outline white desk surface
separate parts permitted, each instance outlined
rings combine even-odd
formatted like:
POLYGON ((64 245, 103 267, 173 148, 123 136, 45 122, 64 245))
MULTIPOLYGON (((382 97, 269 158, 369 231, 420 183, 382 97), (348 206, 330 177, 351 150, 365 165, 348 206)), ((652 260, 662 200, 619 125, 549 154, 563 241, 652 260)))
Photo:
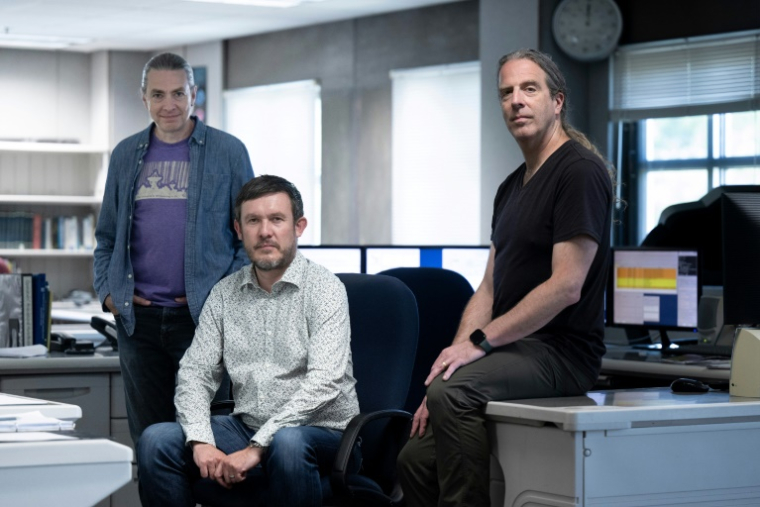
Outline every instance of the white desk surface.
POLYGON ((48 401, 8 394, 0 393, 0 416, 11 414, 39 411, 43 416, 52 417, 64 420, 75 421, 82 417, 82 411, 80 407, 76 405, 48 401))
POLYGON ((53 321, 63 322, 80 323, 88 324, 92 316, 97 316, 114 321, 113 315, 103 311, 102 307, 99 301, 95 300, 87 304, 78 306, 73 301, 57 301, 53 302, 51 316, 53 321))
POLYGON ((538 399, 488 403, 485 412, 489 420, 536 425, 551 423, 566 431, 607 430, 682 424, 696 422, 760 421, 760 399, 733 397, 726 392, 715 391, 699 394, 673 394, 668 387, 588 392, 586 396, 538 399))
POLYGON ((0 442, 0 505, 54 505, 58 507, 89 507, 103 499, 132 479, 132 450, 128 447, 106 439, 85 439, 76 438, 69 440, 18 442, 0 442))
POLYGON ((52 331, 68 333, 78 339, 87 339, 93 341, 97 348, 93 355, 65 355, 59 352, 48 353, 47 355, 27 358, 0 358, 0 375, 19 374, 74 373, 89 373, 116 372, 120 371, 118 352, 113 351, 102 336, 88 324, 81 323, 77 324, 53 324, 52 331))

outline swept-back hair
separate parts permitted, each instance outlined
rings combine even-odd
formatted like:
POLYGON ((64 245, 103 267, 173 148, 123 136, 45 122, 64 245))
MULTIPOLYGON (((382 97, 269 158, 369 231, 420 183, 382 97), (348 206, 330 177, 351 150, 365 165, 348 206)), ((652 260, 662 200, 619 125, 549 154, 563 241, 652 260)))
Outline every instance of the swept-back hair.
POLYGON ((566 81, 564 76, 552 59, 550 55, 534 49, 522 49, 512 52, 500 58, 497 73, 497 84, 498 82, 498 74, 505 63, 509 61, 524 59, 530 60, 544 71, 551 98, 554 99, 560 92, 564 98, 560 116, 561 126, 570 138, 578 142, 599 157, 606 167, 614 184, 616 179, 614 165, 604 156, 584 134, 570 125, 567 119, 567 113, 569 106, 567 87, 566 81))
POLYGON ((195 85, 194 80, 194 76, 192 68, 186 60, 180 56, 172 53, 162 53, 151 58, 145 65, 143 69, 141 83, 141 88, 143 95, 147 90, 147 75, 150 70, 183 70, 186 74, 188 86, 192 89, 195 85))

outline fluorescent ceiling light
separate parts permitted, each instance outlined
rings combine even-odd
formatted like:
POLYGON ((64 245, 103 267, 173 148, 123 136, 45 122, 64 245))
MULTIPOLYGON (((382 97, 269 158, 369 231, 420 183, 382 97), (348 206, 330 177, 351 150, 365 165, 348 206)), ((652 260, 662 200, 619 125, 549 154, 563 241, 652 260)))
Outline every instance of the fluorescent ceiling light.
POLYGON ((0 33, 0 47, 10 47, 34 49, 59 49, 81 44, 89 43, 93 39, 77 37, 67 37, 53 36, 0 33))
POLYGON ((269 7, 284 8, 295 7, 305 3, 312 3, 324 1, 325 0, 184 0, 187 1, 191 1, 207 3, 214 3, 239 5, 263 7, 269 7))

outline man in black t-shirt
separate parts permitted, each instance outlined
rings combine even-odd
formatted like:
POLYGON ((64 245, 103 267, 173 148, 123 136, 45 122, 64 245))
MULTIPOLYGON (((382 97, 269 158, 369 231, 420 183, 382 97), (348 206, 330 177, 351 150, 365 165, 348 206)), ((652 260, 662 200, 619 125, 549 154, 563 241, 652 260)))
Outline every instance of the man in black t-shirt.
POLYGON ((602 157, 584 136, 566 122, 566 89, 564 77, 549 56, 534 50, 521 50, 502 57, 499 63, 498 84, 502 111, 507 127, 524 154, 525 162, 502 183, 495 198, 490 254, 484 279, 467 306, 452 345, 440 352, 426 381, 428 395, 415 414, 410 439, 399 457, 399 474, 408 506, 489 506, 489 447, 482 408, 490 400, 499 400, 578 395, 594 386, 605 350, 603 342, 603 301, 609 250, 613 183, 602 157))

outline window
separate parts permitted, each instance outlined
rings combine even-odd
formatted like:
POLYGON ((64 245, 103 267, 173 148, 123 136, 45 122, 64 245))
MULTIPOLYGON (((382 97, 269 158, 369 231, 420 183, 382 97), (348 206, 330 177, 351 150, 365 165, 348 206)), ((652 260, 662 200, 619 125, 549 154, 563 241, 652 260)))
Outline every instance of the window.
POLYGON ((642 240, 651 229, 655 227, 663 210, 672 204, 698 200, 711 189, 723 185, 754 184, 760 185, 760 111, 674 118, 650 119, 641 122, 640 130, 643 147, 639 151, 640 208, 638 239, 642 240))
POLYGON ((254 87, 224 92, 225 130, 243 141, 248 150, 255 174, 275 174, 292 182, 301 192, 304 203, 304 212, 309 223, 298 244, 320 244, 321 234, 321 114, 320 86, 314 81, 300 81, 291 83, 254 87))
POLYGON ((480 71, 478 62, 392 72, 392 242, 398 245, 479 245, 480 241, 480 71))
POLYGON ((624 243, 640 242, 657 223, 662 210, 673 204, 697 200, 716 186, 738 184, 760 184, 760 31, 747 32, 634 45, 621 48, 612 58, 611 75, 610 119, 619 122, 617 166, 622 170, 621 196, 629 201, 628 226, 620 230, 624 243))

